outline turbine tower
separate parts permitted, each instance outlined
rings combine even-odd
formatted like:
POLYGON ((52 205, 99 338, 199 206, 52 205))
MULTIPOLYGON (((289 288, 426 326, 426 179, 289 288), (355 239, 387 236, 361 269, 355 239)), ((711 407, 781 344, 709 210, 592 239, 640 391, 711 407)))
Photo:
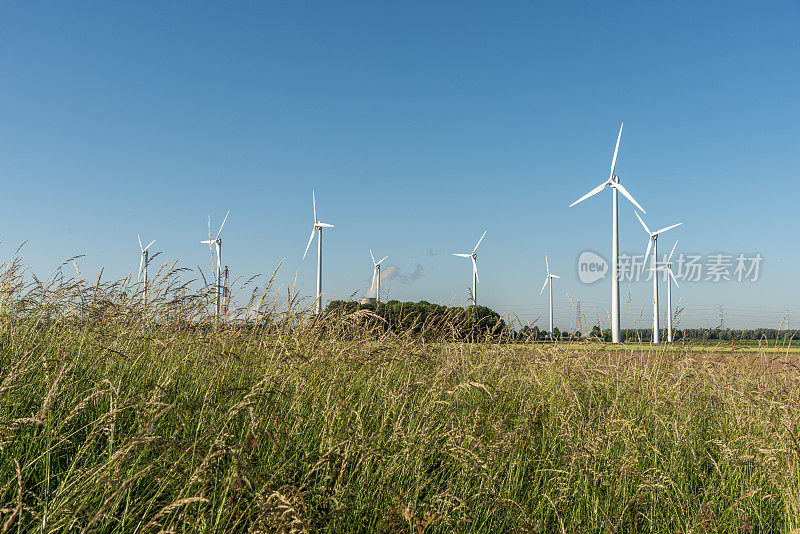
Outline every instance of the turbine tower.
POLYGON ((473 304, 477 307, 477 285, 479 282, 477 266, 477 256, 476 252, 479 246, 487 231, 486 229, 483 234, 473 249, 472 253, 453 253, 454 256, 462 257, 466 258, 470 258, 472 262, 473 272, 473 289, 472 293, 473 297, 473 304))
POLYGON ((671 268, 672 267, 671 260, 678 242, 676 241, 668 258, 666 263, 657 264, 655 271, 662 270, 668 272, 667 285, 667 306, 668 310, 667 317, 667 342, 672 344, 673 340, 672 317, 671 294, 671 283, 674 283, 679 289, 679 285, 675 276, 671 268))
POLYGON ((634 213, 644 229, 649 235, 648 243, 645 255, 643 261, 643 266, 646 262, 652 245, 653 251, 652 267, 653 273, 653 332, 652 341, 655 345, 659 343, 659 316, 658 285, 657 274, 655 271, 657 267, 657 242, 659 234, 681 225, 682 222, 663 228, 655 232, 651 232, 638 213, 634 213))
POLYGON ((141 255, 139 269, 137 277, 137 281, 143 281, 143 292, 145 303, 147 302, 148 290, 148 285, 149 281, 148 277, 149 249, 151 245, 155 243, 155 240, 151 241, 146 247, 142 247, 142 243, 139 235, 137 235, 141 255))
POLYGON ((612 189, 612 274, 611 278, 612 288, 612 343, 620 343, 620 322, 619 269, 619 246, 618 223, 618 192, 622 193, 628 200, 644 213, 646 212, 622 185, 618 176, 615 175, 615 166, 622 132, 623 124, 621 124, 612 160, 611 169, 608 180, 604 182, 570 205, 571 207, 600 192, 607 186, 612 189))
POLYGON ((553 336, 553 300, 552 283, 552 279, 560 279, 561 277, 557 275, 553 274, 549 271, 549 264, 547 254, 546 257, 546 278, 544 283, 540 291, 540 296, 549 282, 549 332, 552 340, 553 336))
POLYGON ((374 269, 373 278, 373 286, 376 290, 376 302, 379 303, 380 301, 380 280, 381 282, 380 273, 380 264, 389 257, 387 255, 379 261, 377 263, 371 250, 370 249, 370 254, 373 264, 374 269))
POLYGON ((321 314, 322 310, 322 232, 324 228, 333 228, 334 225, 322 222, 318 220, 316 212, 315 197, 315 193, 312 189, 312 199, 314 223, 308 243, 303 256, 304 261, 315 235, 315 231, 319 233, 318 240, 318 252, 317 275, 316 298, 315 302, 316 314, 321 314))
POLYGON ((203 244, 208 244, 212 255, 212 264, 213 260, 214 251, 211 246, 215 244, 216 252, 215 286, 215 318, 219 321, 221 309, 221 297, 222 293, 221 289, 222 275, 222 264, 221 260, 222 254, 222 244, 221 233, 230 211, 229 209, 220 227, 215 239, 211 239, 211 233, 210 216, 209 219, 209 239, 201 242, 203 244))

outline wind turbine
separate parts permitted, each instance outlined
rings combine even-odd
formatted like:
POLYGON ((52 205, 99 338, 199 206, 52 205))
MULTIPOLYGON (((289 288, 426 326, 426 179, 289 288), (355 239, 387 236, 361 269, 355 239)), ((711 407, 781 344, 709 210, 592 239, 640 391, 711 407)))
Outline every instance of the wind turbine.
POLYGON ((139 235, 137 235, 140 251, 141 252, 139 269, 137 277, 137 281, 143 281, 143 291, 145 302, 147 302, 148 282, 149 282, 148 275, 149 254, 148 250, 151 245, 155 243, 155 240, 151 241, 146 247, 142 247, 142 243, 139 235))
POLYGON ((545 281, 540 292, 540 296, 549 282, 549 330, 551 338, 553 337, 553 304, 552 281, 553 278, 560 279, 561 277, 557 275, 553 274, 549 271, 549 264, 547 254, 546 257, 546 271, 547 273, 545 281))
POLYGON ((646 212, 622 185, 618 176, 615 175, 615 166, 622 132, 623 124, 621 124, 612 160, 611 169, 608 180, 604 182, 571 204, 571 207, 600 192, 607 186, 612 189, 612 274, 611 278, 612 286, 612 340, 614 344, 620 342, 620 317, 619 310, 620 306, 619 285, 619 244, 618 221, 618 192, 622 193, 628 200, 644 213, 646 212))
POLYGON ((486 229, 483 234, 479 240, 476 244, 472 252, 467 254, 461 253, 453 253, 454 256, 462 257, 471 259, 473 268, 473 304, 477 307, 477 285, 479 282, 477 266, 477 256, 476 252, 479 246, 487 231, 486 229))
POLYGON ((649 238, 646 253, 643 260, 643 266, 646 262, 652 245, 653 250, 653 258, 652 262, 653 268, 653 341, 654 345, 659 343, 659 316, 658 293, 658 287, 657 274, 655 271, 657 267, 657 241, 659 234, 681 225, 682 222, 663 228, 655 232, 651 232, 638 213, 635 213, 642 226, 649 235, 649 238))
POLYGON ((312 197, 314 224, 308 243, 303 256, 303 260, 304 260, 314 238, 315 231, 319 233, 318 242, 317 286, 316 291, 316 313, 320 314, 322 311, 322 230, 325 228, 333 228, 334 225, 321 222, 317 219, 315 200, 315 193, 312 189, 312 197))
POLYGON ((380 301, 380 264, 389 257, 386 256, 380 260, 381 261, 376 262, 372 252, 370 249, 370 254, 373 264, 374 268, 373 281, 373 285, 376 289, 376 302, 379 303, 380 301))
MULTIPOLYGON (((671 260, 678 242, 676 241, 666 262, 656 266, 655 270, 656 271, 661 270, 668 272, 667 285, 667 306, 668 310, 667 319, 667 343, 673 343, 672 317, 671 296, 671 281, 679 288, 679 285, 675 276, 671 268, 671 260)), ((654 277, 656 275, 654 271, 654 277)))
POLYGON ((219 320, 221 307, 221 292, 222 262, 221 263, 222 251, 222 244, 221 233, 230 211, 230 209, 226 214, 215 239, 211 240, 211 235, 210 216, 209 219, 209 239, 201 242, 203 244, 208 244, 212 254, 212 263, 213 261, 213 253, 212 244, 216 246, 216 255, 217 259, 215 277, 215 291, 216 295, 215 304, 215 317, 219 320))

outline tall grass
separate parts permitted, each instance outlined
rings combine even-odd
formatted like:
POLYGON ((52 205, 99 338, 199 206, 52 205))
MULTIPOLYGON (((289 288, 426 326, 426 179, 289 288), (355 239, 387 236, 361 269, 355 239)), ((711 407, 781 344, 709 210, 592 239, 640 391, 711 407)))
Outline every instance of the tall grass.
POLYGON ((23 286, 19 263, 4 269, 0 334, 0 532, 368 532, 781 532, 800 527, 798 370, 791 356, 761 355, 744 359, 655 350, 640 353, 509 342, 455 343, 444 328, 436 341, 371 327, 377 319, 367 313, 315 319, 295 294, 267 291, 267 298, 254 297, 237 319, 218 326, 207 316, 208 294, 188 294, 173 266, 165 266, 145 300, 136 284, 91 282, 63 276, 23 286))

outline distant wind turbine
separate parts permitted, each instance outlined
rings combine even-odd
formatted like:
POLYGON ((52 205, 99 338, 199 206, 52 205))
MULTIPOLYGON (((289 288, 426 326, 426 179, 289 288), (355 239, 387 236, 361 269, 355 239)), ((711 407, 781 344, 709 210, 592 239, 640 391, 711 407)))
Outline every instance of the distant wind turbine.
POLYGON ((552 339, 553 336, 553 302, 552 279, 560 279, 561 277, 557 275, 551 273, 549 269, 549 264, 547 254, 546 257, 546 278, 544 283, 540 291, 540 296, 549 282, 549 332, 552 339))
POLYGON ((143 281, 143 291, 145 302, 147 302, 148 288, 149 279, 148 278, 148 272, 149 254, 148 250, 155 242, 155 240, 151 241, 146 247, 143 247, 139 234, 137 236, 141 255, 139 269, 137 277, 137 281, 143 281))
POLYGON ((380 301, 380 283, 381 279, 380 270, 380 264, 389 257, 387 256, 376 262, 373 254, 370 249, 370 254, 372 261, 374 269, 373 278, 373 286, 376 291, 376 302, 379 303, 380 301))
POLYGON ((230 211, 229 209, 220 227, 215 239, 211 239, 211 235, 210 216, 209 219, 209 239, 201 242, 203 244, 208 244, 212 254, 212 263, 214 251, 211 246, 215 244, 217 261, 216 260, 215 281, 215 318, 220 319, 221 303, 221 297, 222 293, 221 289, 222 273, 222 264, 221 260, 222 254, 222 244, 221 233, 230 211))
MULTIPOLYGON (((645 255, 643 261, 643 266, 646 262, 652 245, 653 250, 652 269, 655 271, 657 267, 657 242, 659 234, 681 225, 682 222, 663 228, 655 232, 651 232, 638 213, 635 213, 642 226, 649 235, 648 243, 645 255)), ((655 345, 659 343, 659 314, 658 291, 658 277, 656 271, 653 274, 653 334, 652 341, 655 345)))
POLYGON ((483 234, 475 246, 472 253, 453 253, 454 256, 462 257, 466 258, 470 258, 472 262, 473 272, 473 289, 472 293, 473 299, 473 304, 477 307, 477 286, 479 282, 477 266, 477 256, 476 252, 479 246, 487 231, 486 229, 483 234))
POLYGON ((312 189, 312 201, 313 207, 314 225, 303 256, 304 260, 314 238, 316 232, 318 232, 318 252, 317 275, 316 300, 315 299, 316 313, 321 315, 322 309, 322 232, 324 228, 333 228, 334 225, 322 222, 318 220, 316 212, 315 197, 315 193, 312 189))
POLYGON ((612 267, 611 281, 612 285, 612 340, 614 344, 620 342, 620 319, 619 272, 619 244, 618 221, 618 192, 622 193, 628 200, 644 213, 646 212, 622 185, 618 176, 615 175, 615 167, 622 131, 623 125, 621 124, 612 161, 610 175, 607 180, 571 204, 571 207, 600 192, 607 186, 612 189, 612 253, 611 257, 612 267))
MULTIPOLYGON (((657 265, 655 269, 656 271, 661 270, 668 272, 667 285, 667 306, 668 310, 667 317, 667 342, 672 344, 673 340, 672 315, 673 313, 671 303, 671 283, 674 283, 679 289, 679 285, 675 276, 671 268, 671 260, 678 242, 676 241, 666 262, 657 265)), ((654 271, 654 277, 657 275, 654 271)))

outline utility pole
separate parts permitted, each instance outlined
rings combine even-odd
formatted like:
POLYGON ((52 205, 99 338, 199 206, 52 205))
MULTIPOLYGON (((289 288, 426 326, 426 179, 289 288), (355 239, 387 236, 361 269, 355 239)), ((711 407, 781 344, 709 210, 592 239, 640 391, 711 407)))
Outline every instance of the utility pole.
POLYGON ((722 304, 719 304, 718 312, 718 316, 719 324, 718 329, 720 330, 724 329, 724 321, 723 308, 722 304))

